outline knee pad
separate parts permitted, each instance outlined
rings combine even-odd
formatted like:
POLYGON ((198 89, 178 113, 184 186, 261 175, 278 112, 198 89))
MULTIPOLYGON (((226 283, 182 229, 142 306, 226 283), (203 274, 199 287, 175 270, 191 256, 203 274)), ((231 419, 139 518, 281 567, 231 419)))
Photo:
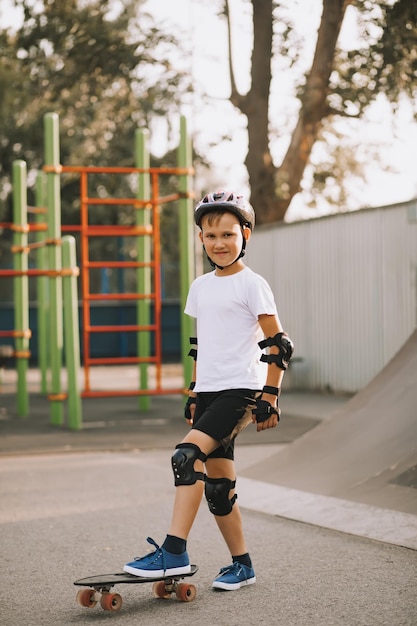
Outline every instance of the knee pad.
POLYGON ((201 472, 196 472, 194 469, 194 462, 198 459, 204 462, 207 458, 205 454, 201 452, 200 448, 196 445, 191 443, 182 443, 177 445, 171 459, 172 469, 174 474, 175 486, 184 485, 193 485, 198 480, 204 481, 206 476, 201 472))
POLYGON ((236 481, 233 481, 227 478, 222 478, 212 479, 206 476, 205 490, 205 494, 210 512, 214 515, 219 516, 224 516, 230 513, 237 498, 236 494, 229 500, 229 491, 235 487, 236 481))

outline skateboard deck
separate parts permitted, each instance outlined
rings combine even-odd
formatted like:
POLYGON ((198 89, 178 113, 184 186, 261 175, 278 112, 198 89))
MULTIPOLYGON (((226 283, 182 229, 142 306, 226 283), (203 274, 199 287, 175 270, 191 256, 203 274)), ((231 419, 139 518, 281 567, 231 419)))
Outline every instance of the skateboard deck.
POLYGON ((74 585, 85 588, 79 590, 76 597, 78 604, 84 607, 93 608, 99 601, 102 608, 109 611, 117 611, 121 609, 123 601, 121 594, 111 592, 111 589, 118 584, 131 584, 152 583, 152 589, 154 597, 168 599, 174 592, 178 600, 185 602, 191 602, 196 596, 197 590, 194 584, 179 582, 184 578, 192 576, 198 571, 198 566, 191 564, 191 572, 184 574, 149 578, 145 577, 137 576, 123 572, 86 577, 75 581, 74 585))

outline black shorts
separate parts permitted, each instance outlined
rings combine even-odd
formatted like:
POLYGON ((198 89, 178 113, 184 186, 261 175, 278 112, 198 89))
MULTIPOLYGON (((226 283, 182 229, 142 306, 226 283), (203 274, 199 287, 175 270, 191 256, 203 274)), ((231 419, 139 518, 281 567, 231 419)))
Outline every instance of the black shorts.
POLYGON ((208 458, 224 458, 234 460, 234 439, 252 420, 251 407, 254 403, 254 399, 259 392, 254 390, 246 389, 234 389, 215 392, 197 392, 196 405, 193 424, 193 428, 202 432, 219 441, 221 445, 208 456, 208 458))

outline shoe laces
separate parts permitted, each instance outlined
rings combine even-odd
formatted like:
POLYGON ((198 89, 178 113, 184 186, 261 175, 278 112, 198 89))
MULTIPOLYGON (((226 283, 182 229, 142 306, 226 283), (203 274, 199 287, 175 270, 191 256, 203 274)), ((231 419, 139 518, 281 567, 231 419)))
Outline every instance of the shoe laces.
MULTIPOLYGON (((152 563, 162 557, 162 568, 165 572, 166 569, 165 564, 165 558, 164 551, 151 537, 147 537, 147 542, 154 546, 155 547, 155 551, 146 556, 148 557, 150 562, 152 563)), ((135 557, 134 561, 140 560, 145 557, 135 557)))
POLYGON ((236 561, 230 565, 221 568, 219 574, 220 575, 222 575, 230 573, 234 573, 238 576, 243 569, 241 564, 240 563, 236 561))

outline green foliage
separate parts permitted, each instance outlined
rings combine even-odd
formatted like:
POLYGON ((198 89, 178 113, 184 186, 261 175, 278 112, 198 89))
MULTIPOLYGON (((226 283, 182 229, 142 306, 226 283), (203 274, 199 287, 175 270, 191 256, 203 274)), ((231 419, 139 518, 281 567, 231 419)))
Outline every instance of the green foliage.
MULTIPOLYGON (((327 156, 316 161, 313 150, 312 166, 309 170, 310 176, 310 203, 314 209, 317 205, 317 199, 326 200, 330 206, 347 207, 349 193, 347 189, 354 180, 366 182, 363 166, 365 162, 376 162, 380 160, 378 146, 361 143, 357 145, 350 137, 339 135, 337 128, 337 116, 360 118, 377 98, 384 95, 395 113, 399 102, 403 96, 408 98, 417 116, 417 56, 416 51, 417 31, 417 4, 408 0, 400 0, 391 3, 362 0, 355 3, 361 39, 367 43, 363 47, 346 51, 339 50, 335 58, 329 93, 329 117, 323 120, 322 128, 317 141, 317 148, 324 143, 327 148, 327 156)), ((390 170, 390 168, 381 164, 381 169, 390 170)), ((352 134, 357 136, 357 130, 352 129, 352 134)), ((358 121, 353 122, 357 129, 358 121)))
MULTIPOLYGON (((273 9, 275 62, 279 61, 280 72, 292 71, 293 75, 298 74, 294 81, 294 92, 299 100, 300 119, 312 114, 321 119, 312 146, 312 151, 304 169, 294 162, 290 171, 281 172, 278 166, 276 199, 288 202, 279 213, 282 220, 292 198, 288 181, 291 171, 302 171, 300 186, 293 184, 293 190, 302 189, 304 202, 315 209, 325 202, 329 210, 345 209, 354 194, 348 191, 363 188, 366 181, 366 165, 376 162, 381 170, 392 170, 382 160, 382 149, 386 147, 381 140, 379 145, 371 144, 361 131, 366 121, 369 108, 376 102, 387 101, 391 106, 394 123, 400 102, 408 100, 417 118, 417 3, 409 0, 351 0, 345 4, 358 28, 357 39, 360 43, 357 48, 343 49, 338 45, 331 60, 332 71, 329 82, 325 87, 326 106, 318 112, 314 98, 318 91, 312 90, 313 99, 307 97, 306 88, 312 69, 305 52, 305 43, 301 40, 291 19, 291 2, 278 2, 273 9)), ((284 126, 295 127, 293 110, 289 108, 284 126)), ((321 20, 320 28, 323 32, 330 26, 321 20)), ((321 77, 320 71, 315 77, 316 85, 320 85, 321 77)), ((252 137, 257 135, 252 128, 252 137)), ((274 133, 280 139, 278 130, 274 133)))
POLYGON ((406 96, 414 107, 415 114, 417 114, 417 56, 416 52, 417 30, 417 3, 406 0, 398 0, 392 3, 362 0, 356 3, 361 37, 366 44, 361 48, 340 52, 335 60, 335 70, 332 76, 330 99, 333 109, 345 114, 353 114, 362 115, 365 110, 380 94, 384 94, 395 110, 401 96, 406 96))
MULTIPOLYGON (((28 166, 30 186, 35 182, 32 173, 43 165, 43 114, 52 111, 60 116, 61 163, 65 165, 130 166, 134 165, 134 132, 139 127, 150 127, 159 118, 169 123, 170 115, 177 115, 184 92, 189 89, 189 78, 168 59, 181 58, 178 53, 179 43, 172 35, 160 32, 137 0, 128 0, 117 6, 110 0, 14 0, 24 11, 24 23, 17 33, 0 29, 0 221, 11 221, 11 170, 14 159, 24 159, 28 166)), ((62 195, 62 224, 77 224, 79 211, 79 186, 77 176, 63 176, 62 195)), ((131 197, 135 192, 134 181, 127 176, 114 179, 101 177, 94 180, 95 192, 104 197, 131 197)), ((121 206, 113 208, 103 205, 95 207, 91 222, 106 224, 134 223, 134 209, 121 206)), ((114 241, 111 245, 96 241, 92 256, 102 256, 110 253, 108 246, 118 248, 111 253, 120 255, 120 246, 114 241)), ((3 259, 0 245, 0 263, 5 263, 4 254, 10 243, 4 236, 3 259)), ((29 204, 34 202, 29 190, 29 204)))

